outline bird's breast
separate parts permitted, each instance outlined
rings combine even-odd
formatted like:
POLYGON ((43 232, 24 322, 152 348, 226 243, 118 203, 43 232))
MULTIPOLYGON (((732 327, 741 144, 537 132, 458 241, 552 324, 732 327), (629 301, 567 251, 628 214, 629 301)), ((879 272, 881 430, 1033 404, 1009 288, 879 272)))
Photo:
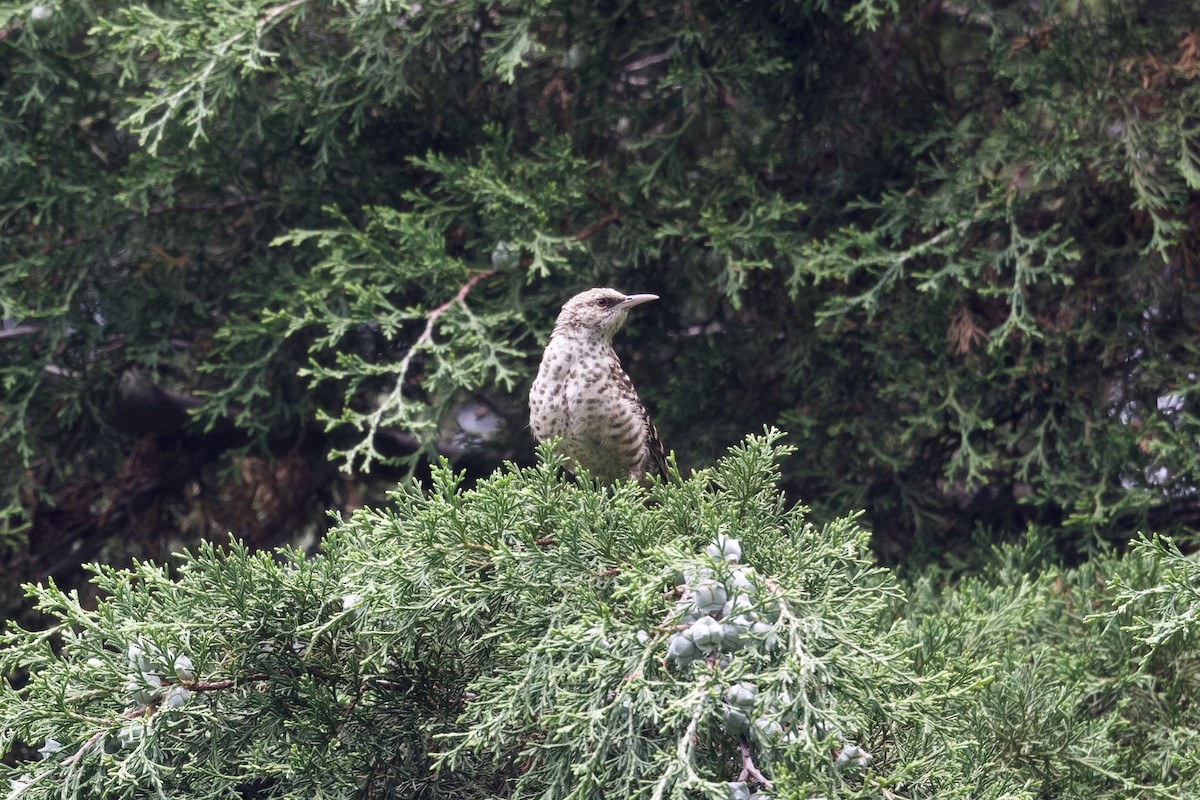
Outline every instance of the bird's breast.
POLYGON ((564 451, 599 478, 609 481, 641 470, 647 433, 647 417, 633 386, 610 347, 598 354, 574 352, 556 354, 549 348, 530 393, 530 422, 533 433, 539 440, 562 436, 564 451))

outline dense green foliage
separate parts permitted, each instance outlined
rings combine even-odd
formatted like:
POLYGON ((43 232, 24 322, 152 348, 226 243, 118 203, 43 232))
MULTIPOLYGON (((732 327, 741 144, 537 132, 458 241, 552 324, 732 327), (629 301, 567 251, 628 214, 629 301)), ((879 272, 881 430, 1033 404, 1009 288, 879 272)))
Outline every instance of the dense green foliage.
POLYGON ((66 576, 26 590, 52 627, 11 625, 0 644, 0 744, 12 797, 743 797, 756 790, 778 798, 1200 797, 1199 567, 1164 536, 1137 537, 1121 554, 1095 548, 1145 531, 1188 535, 1197 524, 1200 220, 1200 35, 1192 3, 1173 0, 646 2, 68 0, 0 3, 0 533, 8 546, 0 593, 14 591, 11 572, 66 576), (562 477, 548 449, 535 467, 524 393, 558 305, 594 284, 662 295, 630 321, 617 346, 683 471, 665 485, 604 490, 562 477), (102 568, 76 593, 69 564, 130 551, 157 554, 230 531, 247 544, 198 546, 179 561, 102 568), (765 423, 788 427, 796 453, 784 460, 774 433, 725 449, 765 423), (365 511, 363 496, 407 469, 418 477, 365 511), (307 536, 313 552, 258 548, 307 536), (326 507, 348 511, 321 537, 326 507))
POLYGON ((346 497, 333 466, 412 465, 438 451, 489 470, 502 456, 531 461, 522 397, 557 305, 590 284, 659 293, 663 301, 634 320, 619 346, 666 440, 686 467, 705 465, 746 431, 778 422, 796 434, 805 455, 789 464, 786 484, 827 519, 861 506, 887 554, 1041 526, 1069 546, 1196 522, 1196 390, 1200 47, 1191 3, 1106 0, 1015 2, 540 2, 120 2, 0 2, 0 479, 9 530, 178 530, 187 535, 281 533, 346 497), (489 446, 459 423, 484 413, 489 446), (266 456, 291 458, 286 476, 262 464, 266 456))
POLYGON ((45 633, 11 629, 0 644, 0 671, 28 671, 28 685, 0 692, 0 746, 21 740, 43 754, 4 769, 16 798, 280 797, 735 798, 753 789, 780 798, 1180 798, 1200 792, 1200 706, 1192 702, 1200 677, 1194 646, 1200 568, 1163 540, 1141 540, 1125 558, 1102 556, 1075 570, 1045 566, 1045 540, 997 550, 987 573, 953 587, 929 577, 907 587, 873 562, 866 532, 850 517, 817 527, 778 490, 779 435, 769 432, 732 449, 715 467, 649 490, 623 484, 610 492, 562 478, 550 447, 538 467, 500 471, 468 490, 448 467, 437 470, 430 494, 411 484, 394 493, 394 510, 362 511, 332 529, 319 556, 205 548, 180 560, 175 578, 154 564, 96 570, 102 600, 93 611, 54 587, 30 587, 39 608, 57 622, 45 633), (675 639, 718 618, 727 637, 691 660, 673 657, 675 639), (696 613, 713 575, 731 586, 742 575, 746 600, 696 613), (739 613, 772 620, 764 629, 728 638, 739 613))

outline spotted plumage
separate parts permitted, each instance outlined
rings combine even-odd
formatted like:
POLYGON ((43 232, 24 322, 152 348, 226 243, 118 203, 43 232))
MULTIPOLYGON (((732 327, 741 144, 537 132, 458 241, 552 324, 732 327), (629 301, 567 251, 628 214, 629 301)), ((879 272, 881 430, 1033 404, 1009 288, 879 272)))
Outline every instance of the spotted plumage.
POLYGON ((659 298, 651 294, 626 295, 608 287, 587 290, 566 302, 561 309, 530 393, 530 426, 538 441, 561 437, 561 451, 606 484, 622 478, 638 479, 651 474, 666 477, 665 451, 649 417, 612 346, 612 337, 624 322, 630 308, 659 298))

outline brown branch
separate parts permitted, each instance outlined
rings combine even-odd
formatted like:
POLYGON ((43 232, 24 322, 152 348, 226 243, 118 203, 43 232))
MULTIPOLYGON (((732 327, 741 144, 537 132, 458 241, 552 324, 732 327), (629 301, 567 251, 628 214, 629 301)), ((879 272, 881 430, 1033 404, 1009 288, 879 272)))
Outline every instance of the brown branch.
POLYGON ((261 673, 252 673, 244 677, 218 680, 213 681, 187 680, 180 681, 178 685, 190 690, 198 692, 209 691, 218 691, 233 688, 244 683, 254 681, 264 681, 269 679, 269 675, 261 673))
POLYGON ((12 328, 0 330, 0 340, 21 336, 29 335, 33 335, 41 332, 41 326, 32 324, 20 324, 12 328))
POLYGON ((738 780, 743 782, 752 779, 764 787, 768 789, 772 788, 772 782, 755 766, 746 737, 744 735, 739 737, 739 750, 743 763, 743 767, 739 776, 738 780))
POLYGON ((628 73, 638 71, 645 68, 668 60, 672 57, 670 53, 666 52, 653 53, 630 62, 622 68, 622 73, 628 73))
MULTIPOLYGON (((105 731, 102 730, 95 733, 85 741, 77 751, 63 760, 63 765, 70 765, 83 756, 87 749, 105 736, 105 731)), ((134 719, 138 717, 147 717, 152 713, 152 709, 148 706, 144 707, 140 706, 123 712, 122 716, 128 719, 134 719)))
MULTIPOLYGON (((267 681, 271 679, 267 673, 255 672, 240 678, 233 678, 207 681, 201 680, 180 680, 175 685, 197 692, 210 691, 220 691, 233 688, 251 682, 267 681)), ((362 681, 355 692, 359 696, 372 689, 380 689, 392 691, 402 691, 406 688, 395 681, 379 678, 362 681)), ((335 678, 327 672, 316 668, 309 668, 306 673, 326 681, 331 681, 335 678)), ((164 688, 169 685, 164 683, 164 688)))
POLYGON ((62 763, 69 766, 81 758, 87 749, 104 736, 104 732, 100 731, 88 738, 74 754, 65 758, 62 763))
POLYGON ((401 388, 413 355, 424 345, 428 344, 432 339, 434 328, 438 319, 454 304, 463 302, 468 294, 477 283, 496 274, 496 270, 488 270, 474 275, 460 287, 454 297, 429 311, 426 317, 426 325, 405 356, 399 363, 397 370, 399 377, 397 381, 397 392, 401 388))
POLYGON ((620 219, 620 213, 608 202, 604 198, 593 192, 588 192, 588 196, 599 205, 606 209, 608 213, 603 217, 587 227, 582 231, 575 235, 575 240, 580 242, 585 241, 604 228, 620 219))
MULTIPOLYGON (((487 270, 472 275, 459 289, 451 299, 432 309, 426 314, 426 323, 423 330, 394 368, 395 384, 391 392, 376 403, 375 410, 358 426, 365 435, 364 442, 372 442, 379 432, 385 411, 395 407, 399 415, 403 415, 405 385, 412 362, 419 352, 432 342, 435 326, 440 317, 455 303, 463 303, 467 295, 479 282, 496 274, 497 270, 487 270)), ((359 468, 361 472, 367 472, 375 453, 372 447, 367 447, 364 458, 359 468)), ((365 447, 361 444, 355 446, 350 452, 354 455, 359 455, 365 447)), ((351 464, 347 463, 343 468, 348 470, 351 464)))
POLYGON ((482 280, 492 277, 497 273, 495 269, 474 274, 457 292, 454 297, 433 309, 428 313, 426 326, 420 337, 419 336, 416 343, 424 343, 431 339, 433 326, 443 313, 456 302, 463 302, 474 286, 482 280))
POLYGON ((613 210, 597 221, 583 230, 574 237, 576 241, 585 241, 590 238, 605 227, 619 220, 620 216, 619 212, 613 210))

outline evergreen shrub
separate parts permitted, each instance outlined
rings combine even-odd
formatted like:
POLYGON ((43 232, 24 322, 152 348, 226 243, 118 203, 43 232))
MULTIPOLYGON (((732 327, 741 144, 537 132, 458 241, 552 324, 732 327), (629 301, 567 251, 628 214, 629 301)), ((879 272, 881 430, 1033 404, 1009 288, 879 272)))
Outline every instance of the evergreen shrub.
POLYGON ((1163 539, 1141 538, 1124 557, 1102 556, 1070 570, 1046 561, 1051 537, 1032 530, 1023 547, 998 547, 986 571, 953 583, 937 570, 904 580, 873 561, 866 532, 854 515, 817 527, 779 492, 779 460, 793 451, 770 429, 735 446, 715 467, 649 487, 597 488, 586 476, 567 480, 549 446, 533 468, 505 467, 469 490, 446 464, 435 471, 432 493, 408 483, 395 490, 392 510, 363 510, 335 525, 317 555, 203 546, 171 567, 140 562, 127 569, 94 568, 101 599, 94 609, 51 584, 27 589, 54 625, 41 632, 10 626, 0 645, 0 670, 16 678, 0 692, 0 744, 7 753, 8 798, 487 798, 1106 798, 1195 796, 1200 787, 1195 635, 1200 568, 1163 539))

